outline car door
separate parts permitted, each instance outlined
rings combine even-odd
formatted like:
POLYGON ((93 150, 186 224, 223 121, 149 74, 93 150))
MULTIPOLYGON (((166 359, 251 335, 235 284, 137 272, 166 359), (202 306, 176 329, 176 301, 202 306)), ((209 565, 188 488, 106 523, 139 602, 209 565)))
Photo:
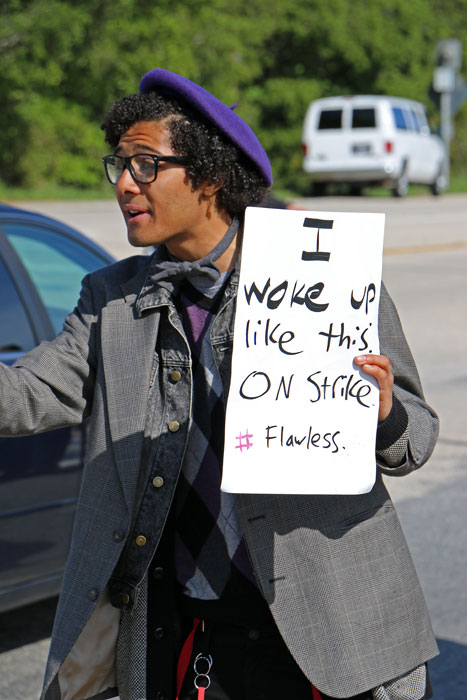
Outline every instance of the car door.
MULTIPOLYGON (((81 426, 33 436, 0 439, 0 610, 53 594, 58 591, 69 546, 82 469, 85 432, 81 426)), ((23 219, 0 222, 0 290, 2 301, 0 308, 0 361, 9 364, 43 340, 50 340, 60 331, 65 315, 71 311, 78 297, 81 279, 88 272, 109 262, 110 258, 101 255, 80 241, 69 236, 65 229, 53 228, 51 224, 33 222, 23 219)))
POLYGON ((408 106, 405 112, 405 117, 407 122, 410 126, 409 132, 410 134, 410 177, 411 181, 419 183, 424 181, 425 174, 423 142, 421 135, 421 128, 419 120, 413 106, 408 106))
POLYGON ((408 114, 406 110, 403 106, 396 103, 392 105, 391 109, 393 116, 396 132, 394 142, 394 155, 397 159, 398 163, 398 176, 405 174, 411 182, 412 178, 412 145, 411 129, 408 114))
POLYGON ((441 141, 435 136, 431 134, 424 109, 422 105, 417 105, 414 110, 415 117, 420 127, 420 131, 419 135, 420 143, 423 173, 420 181, 426 184, 430 184, 435 181, 437 176, 443 169, 444 162, 442 150, 441 141))

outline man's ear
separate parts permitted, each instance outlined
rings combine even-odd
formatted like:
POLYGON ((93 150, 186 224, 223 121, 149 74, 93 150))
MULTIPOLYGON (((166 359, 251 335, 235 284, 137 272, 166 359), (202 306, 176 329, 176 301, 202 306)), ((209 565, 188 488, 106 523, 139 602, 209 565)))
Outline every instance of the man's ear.
POLYGON ((203 195, 209 198, 213 197, 221 189, 223 184, 222 182, 216 183, 209 182, 205 182, 200 185, 199 189, 203 195))

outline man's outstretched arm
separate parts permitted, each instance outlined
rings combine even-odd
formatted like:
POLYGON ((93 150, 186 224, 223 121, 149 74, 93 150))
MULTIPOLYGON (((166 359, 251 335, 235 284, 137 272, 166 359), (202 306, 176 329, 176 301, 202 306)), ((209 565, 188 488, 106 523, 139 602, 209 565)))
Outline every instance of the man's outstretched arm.
POLYGON ((18 359, 11 368, 0 363, 0 435, 8 437, 37 433, 69 425, 81 423, 87 417, 92 401, 95 376, 95 351, 96 317, 92 309, 92 294, 85 277, 78 304, 75 309, 65 320, 62 332, 52 342, 44 342, 18 359))

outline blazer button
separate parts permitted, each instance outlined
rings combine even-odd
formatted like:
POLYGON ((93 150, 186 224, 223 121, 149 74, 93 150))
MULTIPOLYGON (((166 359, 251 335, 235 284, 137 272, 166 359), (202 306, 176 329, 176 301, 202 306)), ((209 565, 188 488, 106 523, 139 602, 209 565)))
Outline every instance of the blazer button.
POLYGON ((98 596, 98 592, 97 589, 90 589, 87 594, 88 599, 93 602, 97 600, 98 596))
POLYGON ((164 478, 161 476, 156 476, 152 481, 153 486, 156 488, 161 488, 164 484, 164 478))
POLYGON ((121 601, 124 605, 128 605, 130 601, 130 597, 128 593, 122 593, 121 596, 121 601))
POLYGON ((142 547, 146 545, 147 541, 146 537, 144 535, 140 535, 136 537, 135 541, 137 546, 142 547))
POLYGON ((161 691, 158 691, 156 694, 156 700, 167 700, 167 696, 161 691))
POLYGON ((256 629, 251 629, 250 631, 249 629, 248 635, 249 639, 253 641, 257 641, 260 639, 261 635, 260 631, 256 629))
POLYGON ((164 571, 163 567, 160 566, 156 566, 153 571, 153 578, 157 581, 159 581, 163 579, 164 575, 164 571))
POLYGON ((169 423, 168 428, 170 432, 176 432, 179 430, 180 426, 179 422, 175 420, 169 423))
POLYGON ((181 372, 177 370, 175 370, 170 373, 170 379, 175 383, 179 382, 182 377, 181 372))
POLYGON ((161 627, 156 627, 154 631, 154 637, 158 640, 162 639, 164 636, 164 629, 161 627))

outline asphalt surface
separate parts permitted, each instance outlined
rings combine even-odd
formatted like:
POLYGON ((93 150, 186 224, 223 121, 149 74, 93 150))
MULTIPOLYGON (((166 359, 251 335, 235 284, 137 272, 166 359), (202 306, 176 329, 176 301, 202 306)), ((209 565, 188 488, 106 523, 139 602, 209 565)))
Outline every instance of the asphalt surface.
POLYGON ((430 665, 436 700, 464 700, 467 696, 467 589, 465 585, 467 554, 466 526, 467 460, 467 312, 467 249, 462 249, 385 257, 383 275, 399 310, 407 337, 417 362, 427 399, 440 416, 440 437, 432 457, 422 470, 402 479, 386 479, 386 483, 395 502, 426 597, 441 654, 430 665))
MULTIPOLYGON (((440 198, 415 197, 404 200, 365 198, 324 198, 299 201, 305 208, 321 211, 383 211, 387 214, 383 277, 397 305, 409 343, 416 358, 427 398, 439 413, 441 422, 440 438, 432 458, 422 470, 402 479, 386 479, 398 510, 426 596, 441 654, 430 665, 436 700, 467 700, 467 619, 466 555, 467 419, 466 401, 467 393, 467 195, 452 195, 440 198)), ((0 615, 0 700, 35 700, 39 693, 56 601, 51 600, 0 615)), ((68 203, 22 203, 24 207, 47 213, 79 228, 120 257, 136 253, 127 243, 121 216, 113 201, 68 203)))
MULTIPOLYGON (((437 249, 448 244, 457 248, 467 246, 467 195, 461 194, 441 197, 423 196, 404 199, 363 197, 333 197, 298 199, 294 203, 310 210, 333 211, 381 212, 386 214, 385 241, 385 252, 392 254, 410 250, 417 252, 433 245, 437 249)), ((81 230, 89 235, 98 243, 109 250, 119 258, 134 255, 138 251, 127 243, 125 224, 115 200, 85 202, 22 202, 19 206, 53 216, 81 230)))

